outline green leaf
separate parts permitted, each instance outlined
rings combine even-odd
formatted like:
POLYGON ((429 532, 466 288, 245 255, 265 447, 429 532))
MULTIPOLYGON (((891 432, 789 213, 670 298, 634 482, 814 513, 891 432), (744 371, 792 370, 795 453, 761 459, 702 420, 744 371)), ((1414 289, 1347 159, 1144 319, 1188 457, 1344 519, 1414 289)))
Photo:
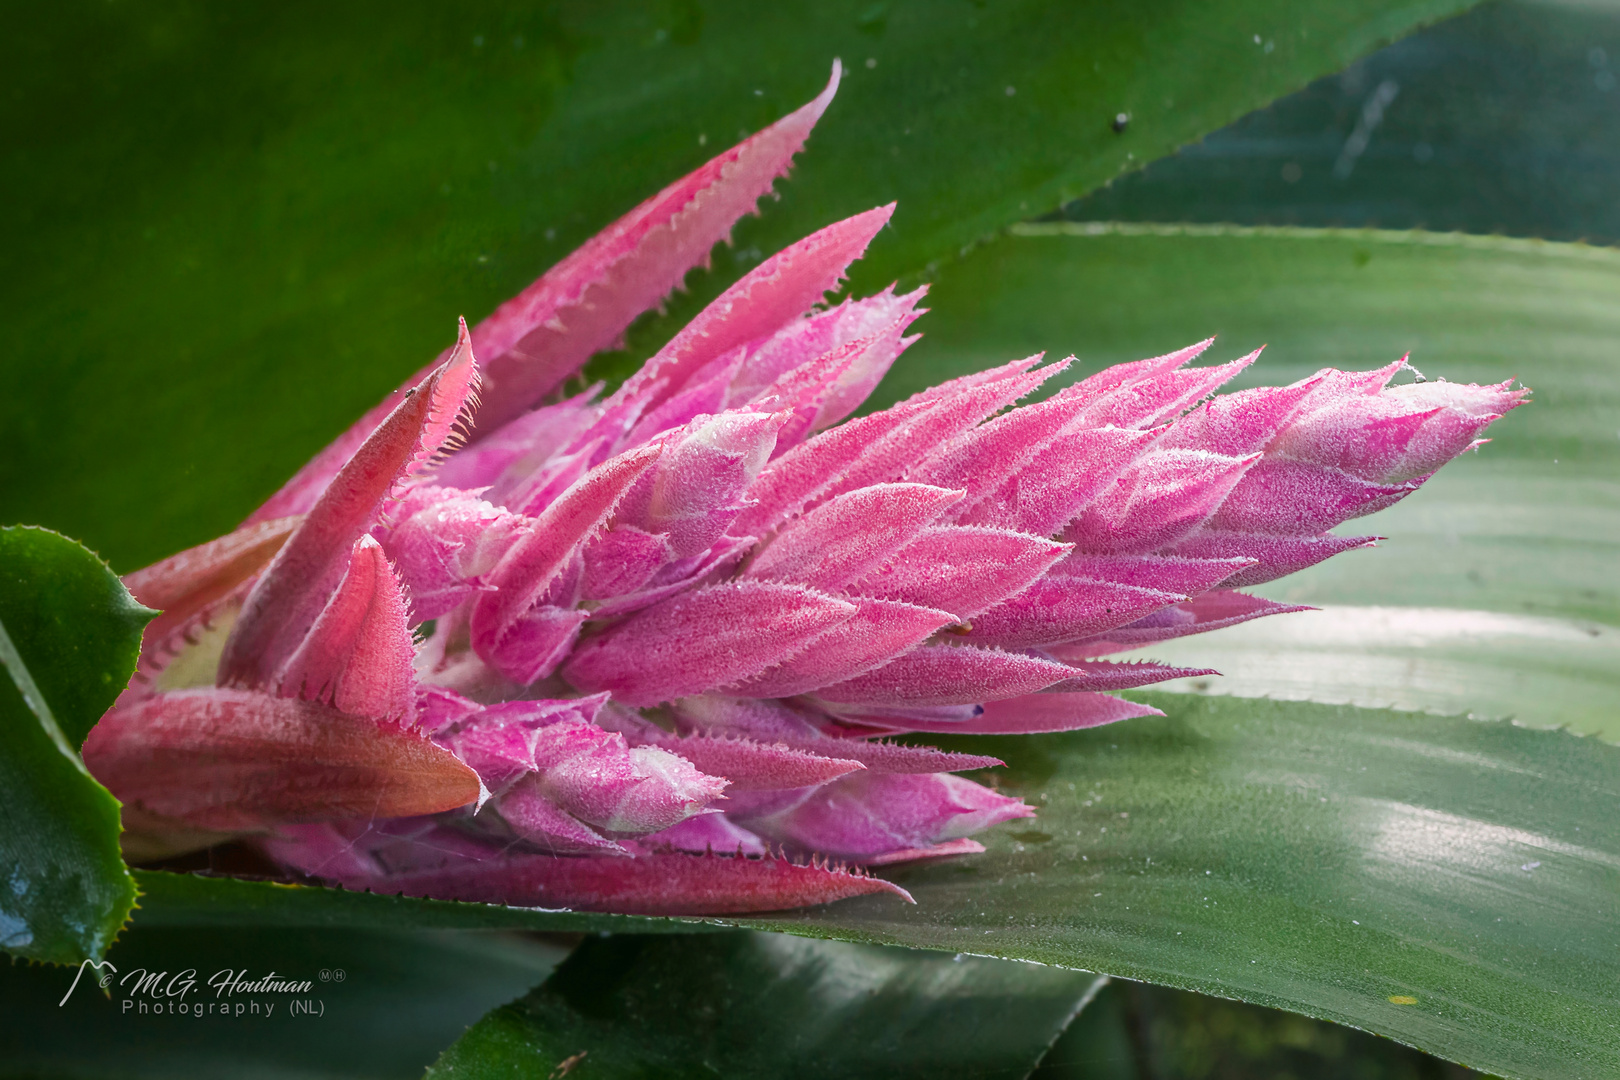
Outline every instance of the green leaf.
MULTIPOLYGON (((918 899, 915 908, 887 898, 864 898, 788 915, 707 923, 1029 960, 1111 974, 1268 1005, 1363 1028, 1497 1074, 1530 1077, 1590 1076, 1620 1067, 1620 953, 1611 930, 1620 916, 1620 841, 1601 825, 1620 810, 1620 747, 1501 723, 1319 705, 1145 694, 1170 715, 1065 735, 998 739, 957 738, 951 745, 1004 758, 996 783, 1041 809, 1034 823, 991 831, 986 855, 889 873, 918 899)), ((268 917, 291 924, 357 925, 376 901, 379 925, 500 925, 584 930, 597 918, 283 889, 282 896, 308 897, 311 915, 288 903, 268 917)), ((148 894, 141 915, 172 926, 266 919, 262 905, 229 907, 229 896, 166 898, 156 875, 141 875, 148 894)), ((679 921, 617 918, 618 926, 656 922, 680 930, 679 921)), ((262 891, 280 888, 256 883, 221 883, 262 891)))
POLYGON ((556 933, 613 932, 639 934, 711 932, 715 927, 697 920, 605 914, 406 898, 320 887, 151 870, 137 870, 133 872, 142 896, 138 917, 140 927, 242 926, 315 928, 436 929, 472 930, 509 928, 556 933))
POLYGON ((103 953, 131 911, 136 890, 119 854, 119 809, 117 801, 87 774, 76 750, 97 718, 110 706, 133 672, 142 628, 154 613, 137 604, 101 560, 78 544, 48 530, 33 528, 0 528, 0 661, 10 678, 0 679, 0 852, 5 879, 0 890, 0 945, 17 956, 69 964, 103 953))
POLYGON ((1137 982, 1113 981, 1094 997, 1041 1062, 1030 1080, 1139 1080, 1143 1076, 1172 1080, 1217 1077, 1221 1080, 1269 1080, 1286 1077, 1309 1077, 1315 1080, 1415 1080, 1421 1077, 1445 1077, 1449 1080, 1486 1080, 1481 1074, 1461 1068, 1447 1067, 1408 1047, 1364 1032, 1286 1012, 1137 982))
POLYGON ((76 542, 45 529, 29 527, 0 528, 0 626, 10 642, 4 663, 18 687, 27 687, 28 705, 48 731, 54 727, 68 747, 76 751, 87 734, 126 686, 135 666, 143 627, 156 613, 138 604, 104 562, 76 542))
POLYGON ((1025 1077, 1104 981, 1088 973, 1031 967, 978 957, 933 954, 747 933, 704 938, 619 936, 589 939, 536 991, 484 1018, 448 1049, 427 1075, 433 1080, 556 1075, 578 1068, 581 1077, 1025 1077))
POLYGON ((914 894, 915 907, 869 897, 746 924, 759 928, 1017 958, 1075 967, 1281 1008, 1370 1030, 1487 1072, 1516 1077, 1593 1077, 1620 1071, 1620 943, 1620 841, 1606 824, 1620 811, 1620 749, 1563 732, 1533 731, 1503 723, 1309 704, 1158 694, 1142 696, 1170 714, 1067 735, 953 740, 951 746, 1002 756, 999 787, 1040 808, 1039 818, 1021 828, 992 830, 986 855, 897 870, 890 876, 914 894))
MULTIPOLYGON (((1620 913, 1620 843, 1602 825, 1620 809, 1620 747, 1515 725, 1321 705, 1154 694, 1169 716, 1064 736, 959 742, 1010 762, 999 783, 1042 809, 1034 824, 992 831, 988 855, 894 872, 919 905, 865 899, 748 925, 1062 964, 1280 1007, 1361 1027, 1506 1076, 1585 1076, 1620 1069, 1620 955, 1612 932, 1620 913)), ((1272 342, 1248 383, 1289 381, 1326 364, 1368 367, 1412 349, 1420 368, 1458 380, 1521 376, 1537 389, 1535 403, 1506 418, 1481 453, 1450 466, 1419 494, 1370 523, 1390 541, 1278 585, 1276 595, 1325 602, 1351 612, 1402 604, 1597 629, 1596 643, 1614 634, 1617 502, 1613 423, 1620 385, 1612 358, 1619 256, 1574 246, 1397 234, 1147 228, 1071 235, 1045 230, 989 244, 940 276, 923 340, 884 392, 891 395, 1036 348, 1081 349, 1084 369, 1164 351, 1218 330, 1223 356, 1272 342)), ((1560 664, 1504 648, 1492 655, 1497 677, 1445 684, 1427 704, 1503 713, 1505 681, 1522 680, 1523 723, 1557 724, 1593 698, 1581 680, 1614 678, 1572 639, 1560 664)), ((1358 654, 1342 649, 1321 654, 1303 696, 1338 691, 1358 654)), ((1390 655, 1422 671, 1433 639, 1416 636, 1390 655)), ((1230 630, 1186 642, 1215 650, 1230 630)), ((1272 620, 1306 628, 1312 615, 1272 620)))
POLYGON ((1059 356, 1078 351, 1080 374, 1219 334, 1213 353, 1223 360, 1267 344, 1263 356, 1233 386, 1286 383, 1326 366, 1370 369, 1410 352, 1413 364, 1430 377, 1485 382, 1517 377, 1534 389, 1532 402, 1493 426, 1489 445, 1451 464, 1406 502, 1338 531, 1389 537, 1378 549, 1353 552, 1255 591, 1276 599, 1324 606, 1324 612, 1279 617, 1151 648, 1153 658, 1219 668, 1228 676, 1169 685, 1173 689, 1469 713, 1620 738, 1620 484, 1620 374, 1613 351, 1620 334, 1620 252, 1577 245, 1418 233, 1089 223, 1022 227, 939 274, 921 341, 880 390, 887 400, 1001 358, 1047 349, 1059 356))
POLYGON ((633 355, 644 355, 722 286, 765 254, 841 216, 898 198, 901 209, 854 281, 867 291, 919 272, 1010 222, 1034 216, 1209 131, 1408 30, 1466 7, 1469 0, 1230 0, 1217 4, 834 0, 814 7, 692 0, 536 5, 400 3, 379 14, 309 2, 225 6, 195 2, 165 5, 36 5, 11 28, 4 101, 7 268, 0 271, 0 298, 17 341, 49 342, 49 363, 15 350, 0 415, 12 452, 0 519, 40 521, 86 539, 127 569, 226 531, 355 417, 451 340, 457 315, 479 318, 608 222, 723 147, 810 98, 840 55, 851 72, 792 180, 685 299, 632 335, 633 355))
POLYGON ((255 1078, 418 1078, 438 1054, 483 1014, 533 987, 565 956, 572 941, 486 933, 394 933, 355 929, 211 928, 162 929, 134 926, 119 938, 99 973, 109 984, 100 989, 93 967, 81 975, 70 969, 0 965, 0 1076, 38 1077, 255 1078), (285 983, 309 983, 308 990, 222 993, 216 987, 225 971, 250 987, 273 971, 285 983), (156 973, 156 994, 137 989, 144 976, 156 973), (308 1001, 310 1014, 293 1013, 290 1005, 308 1001))
POLYGON ((1611 95, 1620 48, 1620 10, 1613 4, 1563 0, 1503 0, 1414 34, 1184 149, 1063 208, 1070 220, 1368 225, 1616 243, 1620 232, 1620 117, 1611 95), (1359 156, 1348 142, 1368 101, 1388 81, 1399 89, 1359 156))

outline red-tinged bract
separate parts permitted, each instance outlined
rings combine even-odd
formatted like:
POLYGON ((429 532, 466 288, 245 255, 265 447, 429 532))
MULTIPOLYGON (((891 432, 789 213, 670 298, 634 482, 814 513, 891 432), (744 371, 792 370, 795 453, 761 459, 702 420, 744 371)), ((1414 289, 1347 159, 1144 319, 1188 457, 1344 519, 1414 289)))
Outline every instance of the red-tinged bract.
POLYGON ((672 290, 787 169, 837 90, 839 70, 814 101, 641 204, 475 328, 313 460, 237 532, 129 576, 135 595, 166 612, 149 627, 135 680, 85 744, 86 763, 127 805, 131 848, 148 854, 243 837, 292 872, 352 888, 463 900, 660 914, 757 912, 901 890, 856 868, 983 851, 973 835, 1036 810, 957 773, 1001 765, 995 758, 888 741, 900 733, 1023 734, 1072 731, 1154 713, 1111 692, 1208 670, 1105 659, 1107 655, 1296 609, 1239 592, 1372 540, 1328 531, 1407 496, 1526 395, 1512 388, 1403 380, 1405 361, 1368 373, 1323 372, 1294 384, 1211 396, 1257 357, 1195 367, 1208 342, 1058 384, 1072 362, 1027 358, 939 385, 883 411, 849 419, 913 338, 924 290, 828 302, 846 270, 891 219, 891 204, 827 226, 746 273, 613 394, 561 392, 584 363, 672 290), (1038 403, 1009 408, 1044 385, 1055 391, 1038 403))

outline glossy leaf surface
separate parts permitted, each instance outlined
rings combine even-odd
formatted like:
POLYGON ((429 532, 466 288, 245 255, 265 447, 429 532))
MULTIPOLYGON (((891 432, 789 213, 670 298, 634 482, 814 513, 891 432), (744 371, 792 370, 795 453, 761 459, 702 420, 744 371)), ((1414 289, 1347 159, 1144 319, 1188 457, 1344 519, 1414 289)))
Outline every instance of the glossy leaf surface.
POLYGON ((572 942, 497 934, 392 933, 377 929, 132 927, 107 955, 107 988, 97 987, 97 969, 87 968, 74 986, 76 970, 0 964, 0 1076, 109 1077, 290 1080, 315 1076, 401 1080, 418 1077, 440 1051, 487 1011, 529 989, 559 962, 572 942), (249 988, 272 972, 293 990, 220 990, 220 982, 239 980, 249 988), (293 1012, 294 1002, 311 1006, 308 1012, 293 1012))
POLYGON ((1620 113, 1612 106, 1620 55, 1620 12, 1613 4, 1566 0, 1505 0, 1484 5, 1406 38, 1068 206, 1062 212, 1070 219, 1422 228, 1613 244, 1620 235, 1620 113), (1351 140, 1367 102, 1396 93, 1366 141, 1351 140))
MULTIPOLYGON (((1047 958, 1302 1010, 1367 1027, 1512 1076, 1586 1076, 1620 1069, 1614 1026, 1616 848, 1581 831, 1613 818, 1616 789, 1613 749, 1567 735, 1408 714, 1162 696, 1171 717, 1071 736, 958 747, 1007 756, 1006 788, 1044 802, 1043 820, 999 834, 989 855, 904 872, 920 907, 890 911, 864 900, 772 923, 792 930, 1047 958)), ((1517 717, 1526 723, 1612 731, 1619 519, 1615 477, 1614 258, 1603 251, 1499 241, 1098 227, 1096 236, 1028 235, 995 243, 942 272, 909 372, 919 385, 1034 348, 1079 349, 1086 371, 1222 332, 1222 358, 1271 342, 1251 381, 1283 382, 1325 365, 1372 366, 1415 346, 1418 368, 1459 380, 1520 376, 1538 391, 1536 406, 1515 414, 1481 456, 1455 465, 1412 501, 1374 520, 1392 541, 1273 587, 1278 598, 1336 605, 1329 628, 1246 640, 1223 634, 1174 646, 1229 668, 1238 691, 1517 717), (1248 670, 1230 668, 1234 639, 1261 653, 1248 670)), ((373 397, 372 384, 412 367, 438 344, 425 313, 448 266, 452 292, 493 302, 545 263, 501 250, 469 272, 475 249, 511 232, 498 214, 461 236, 451 210, 442 210, 431 256, 399 241, 400 223, 429 219, 424 195, 368 218, 375 264, 340 258, 300 222, 329 221, 324 183, 367 192, 364 141, 292 204, 275 203, 274 175, 335 126, 304 135, 295 101, 290 125, 202 160, 207 191, 224 175, 266 192, 255 237, 206 227, 235 215, 223 196, 148 194, 160 267, 230 267, 244 248, 274 256, 242 276, 281 302, 270 318, 230 291, 231 275, 185 292, 193 352, 164 364, 207 370, 240 345, 279 402, 303 398, 293 448, 274 440, 277 405, 248 425, 253 465, 221 451, 244 425, 186 411, 192 392, 245 402, 248 386, 179 377, 144 404, 179 401, 183 425, 146 459, 129 456, 127 432, 76 431, 120 452, 117 488, 160 503, 121 543, 146 557, 203 537, 206 513, 233 516, 373 397), (332 315, 380 314, 358 343, 348 333, 336 385, 299 383, 296 367, 315 341, 304 291, 316 289, 332 315), (285 260, 282 237, 301 237, 302 263, 285 260), (249 475, 233 496, 227 474, 249 475)), ((103 380, 143 371, 107 344, 132 325, 137 345, 157 339, 151 294, 105 286, 116 311, 68 324, 68 364, 41 374, 17 401, 92 401, 103 380)), ((34 504, 82 497, 104 532, 131 517, 110 476, 29 462, 34 504)), ((513 180, 503 212, 522 222, 532 256, 544 228, 558 228, 557 252, 606 218, 552 224, 513 180)), ((740 233, 739 266, 780 216, 808 213, 811 157, 764 223, 740 233)), ((105 280, 128 282, 141 218, 129 210, 99 243, 116 248, 105 280)), ((180 921, 245 917, 221 900, 176 907, 153 895, 148 914, 180 921)), ((556 62, 558 100, 575 100, 597 41, 556 62)), ((461 906, 385 901, 396 918, 470 919, 461 906)), ((478 144, 458 160, 447 201, 483 168, 478 144)), ((557 918, 476 908, 478 918, 557 918)), ((509 181, 517 151, 487 174, 509 181)), ((910 245, 903 221, 883 241, 910 245)), ((872 75, 896 70, 885 51, 872 75)))
POLYGON ((1069 226, 1026 226, 944 271, 932 295, 927 338, 898 365, 885 391, 895 396, 980 365, 985 356, 1078 351, 1082 373, 1219 332, 1215 361, 1267 344, 1267 351, 1234 385, 1283 384, 1327 366, 1371 368, 1406 354, 1429 377, 1484 382, 1516 377, 1533 388, 1532 404, 1492 428, 1490 444, 1448 466, 1408 501, 1338 531, 1388 536, 1378 548, 1353 552, 1255 590, 1274 599, 1325 607, 1149 648, 1142 655, 1225 670, 1231 678, 1185 681, 1175 689, 1352 703, 1500 717, 1620 739, 1620 474, 1620 308, 1620 253, 1583 246, 1429 234, 1076 223, 1069 226))
MULTIPOLYGON (((1009 762, 997 784, 1041 809, 1036 821, 987 833, 987 854, 891 872, 919 900, 915 908, 880 898, 849 901, 788 916, 729 922, 802 934, 1036 960, 1247 1000, 1355 1025, 1504 1076, 1593 1076, 1620 1065, 1620 1040, 1611 1018, 1620 1003, 1620 962, 1611 931, 1620 915, 1620 845, 1600 824, 1620 809, 1620 747, 1501 723, 1307 704, 1160 694, 1150 700, 1170 714, 1067 735, 954 739, 955 748, 995 753, 1009 762)), ((187 896, 160 893, 154 874, 142 916, 173 924, 246 922, 270 919, 348 926, 386 905, 388 925, 506 925, 568 930, 683 923, 406 901, 250 883, 203 883, 187 896)))
POLYGON ((684 324, 701 302, 768 253, 835 219, 898 198, 901 210, 855 279, 865 292, 912 275, 1008 223, 1036 215, 1207 132, 1417 26, 1467 7, 1466 0, 1070 5, 1044 0, 982 6, 963 0, 801 5, 626 0, 617 3, 397 4, 375 11, 301 2, 258 7, 181 4, 160 8, 59 5, 19 15, 8 66, 16 91, 4 99, 7 256, 0 293, 18 341, 50 342, 50 363, 15 359, 0 416, 14 451, 0 519, 40 521, 84 538, 127 570, 227 531, 328 440, 451 341, 457 314, 476 320, 614 218, 733 141, 809 99, 839 56, 851 72, 794 173, 687 298, 631 336, 639 356, 684 324))
POLYGON ((716 937, 647 938, 630 935, 588 939, 545 983, 527 996, 488 1015, 452 1046, 427 1074, 435 1080, 567 1073, 620 1077, 1021 1077, 1027 1075, 1103 981, 1088 973, 1028 966, 980 957, 924 953, 746 932, 716 937))
POLYGON ((1042 810, 1035 822, 990 834, 986 855, 893 873, 919 902, 905 909, 863 899, 753 924, 797 932, 1041 960, 1284 1008, 1361 1027, 1495 1074, 1534 1077, 1600 1076, 1620 1068, 1620 953, 1613 931, 1620 917, 1620 843, 1605 825, 1620 808, 1620 748, 1561 732, 1532 731, 1504 723, 1297 703, 1142 694, 1169 714, 1066 735, 954 740, 953 748, 995 753, 1009 763, 998 784, 1042 810))
POLYGON ((144 927, 227 926, 253 925, 269 927, 479 930, 510 928, 556 933, 616 932, 641 934, 702 932, 713 928, 691 920, 510 907, 427 900, 199 874, 137 869, 133 873, 141 891, 140 925, 144 927))
POLYGON ((1414 1080, 1443 1077, 1447 1080, 1484 1080, 1482 1074, 1459 1066, 1441 1064, 1410 1048, 1370 1034, 1295 1014, 1148 984, 1114 980, 1097 994, 1043 1059, 1031 1080, 1139 1080, 1144 1074, 1158 1080, 1199 1080, 1211 1076, 1229 1080, 1266 1080, 1288 1076, 1327 1080, 1414 1080))
POLYGON ((45 529, 0 528, 0 692, 0 874, 0 946, 19 956, 65 964, 101 956, 123 924, 135 899, 135 888, 118 851, 119 813, 117 801, 86 772, 77 752, 85 734, 116 697, 133 672, 142 629, 153 613, 137 604, 101 560, 76 543, 45 529))
MULTIPOLYGON (((1003 787, 1042 808, 1041 819, 991 834, 989 854, 894 873, 919 901, 915 909, 867 899, 755 924, 786 930, 1043 960, 1264 1003, 1356 1025, 1506 1076, 1585 1076, 1620 1068, 1620 1038, 1612 1024, 1620 967, 1612 933, 1620 914, 1620 850, 1602 827, 1620 802, 1620 750, 1593 740, 1498 723, 1317 705, 1159 694, 1150 699, 1171 714, 1058 737, 959 740, 957 748, 1004 757, 1003 787)), ((1536 405, 1514 414, 1480 455, 1455 464, 1414 499, 1375 519, 1388 543, 1274 587, 1276 596, 1419 620, 1436 611, 1597 629, 1597 649, 1612 631, 1616 504, 1605 424, 1620 392, 1612 358, 1615 257, 1587 249, 1415 236, 1144 229, 1091 236, 1029 235, 990 244, 940 276, 930 336, 892 381, 891 396, 1020 351, 1079 349, 1085 369, 1165 350, 1217 329, 1232 354, 1269 339, 1273 345, 1250 379, 1284 383, 1328 364, 1368 368, 1415 346, 1418 367, 1459 380, 1520 376, 1537 389, 1536 405)), ((1523 722, 1547 725, 1600 696, 1613 671, 1571 639, 1562 652, 1500 647, 1492 657, 1496 678, 1356 690, 1430 694, 1400 703, 1491 716, 1539 705, 1523 722)), ((1323 652, 1301 696, 1332 696, 1359 655, 1341 644, 1323 652)), ((1409 670, 1436 661, 1433 634, 1414 634, 1400 658, 1409 670)), ((1178 644, 1219 650, 1224 632, 1178 644)))

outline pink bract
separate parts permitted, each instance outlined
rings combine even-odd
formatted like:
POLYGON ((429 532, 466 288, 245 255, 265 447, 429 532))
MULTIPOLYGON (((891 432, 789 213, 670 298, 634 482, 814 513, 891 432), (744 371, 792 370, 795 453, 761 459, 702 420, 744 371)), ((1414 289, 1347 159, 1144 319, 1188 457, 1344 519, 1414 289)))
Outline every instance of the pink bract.
POLYGON ((564 382, 674 288, 787 169, 837 89, 838 68, 821 96, 643 203, 491 315, 309 463, 237 532, 127 577, 136 597, 167 612, 148 629, 136 678, 83 747, 86 763, 125 803, 131 850, 154 855, 244 836, 287 870, 351 888, 464 900, 665 914, 771 910, 900 889, 857 868, 983 851, 972 835, 1035 810, 956 773, 1001 764, 995 758, 885 741, 898 733, 1020 734, 1069 731, 1156 713, 1109 693, 1203 670, 1105 660, 1111 653, 1295 609, 1238 592, 1371 541, 1328 530, 1401 500, 1524 398, 1525 390, 1431 382, 1390 385, 1405 361, 1368 373, 1326 370, 1296 384, 1210 396, 1254 360, 1190 367, 1209 342, 1059 384, 1070 363, 1029 358, 945 383, 879 412, 848 420, 908 345, 924 290, 826 302, 849 267, 890 219, 892 204, 833 224, 766 260, 720 296, 613 394, 563 393, 564 382), (1045 385, 1057 388, 1039 403, 1008 408, 1045 385))

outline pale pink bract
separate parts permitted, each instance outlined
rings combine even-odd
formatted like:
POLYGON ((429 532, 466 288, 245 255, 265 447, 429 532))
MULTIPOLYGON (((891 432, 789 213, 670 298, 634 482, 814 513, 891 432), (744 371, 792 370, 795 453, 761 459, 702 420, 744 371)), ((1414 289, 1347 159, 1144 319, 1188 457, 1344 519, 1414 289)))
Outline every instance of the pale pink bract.
POLYGON ((901 888, 854 868, 983 851, 972 835, 1034 810, 956 773, 999 764, 994 758, 884 740, 901 732, 1013 734, 1068 731, 1155 713, 1109 693, 1204 670, 1108 661, 1109 654, 1294 609, 1239 592, 1371 541, 1328 530, 1404 498, 1521 400, 1525 391, 1438 382, 1389 385, 1405 362, 1364 374, 1328 370, 1295 384, 1210 396, 1256 358, 1190 368, 1209 342, 1072 381, 1037 403, 1010 408, 1071 366, 1034 357, 942 384, 882 411, 849 420, 908 344, 924 290, 824 303, 891 214, 891 205, 833 224, 766 260, 717 299, 612 395, 561 393, 565 382, 681 280, 784 173, 837 89, 837 68, 820 97, 642 204, 502 307, 307 465, 237 532, 128 577, 133 593, 166 613, 148 628, 138 676, 85 743, 85 762, 124 801, 130 851, 153 856, 245 836, 286 869, 351 888, 464 900, 651 913, 721 913, 776 909, 901 888))

